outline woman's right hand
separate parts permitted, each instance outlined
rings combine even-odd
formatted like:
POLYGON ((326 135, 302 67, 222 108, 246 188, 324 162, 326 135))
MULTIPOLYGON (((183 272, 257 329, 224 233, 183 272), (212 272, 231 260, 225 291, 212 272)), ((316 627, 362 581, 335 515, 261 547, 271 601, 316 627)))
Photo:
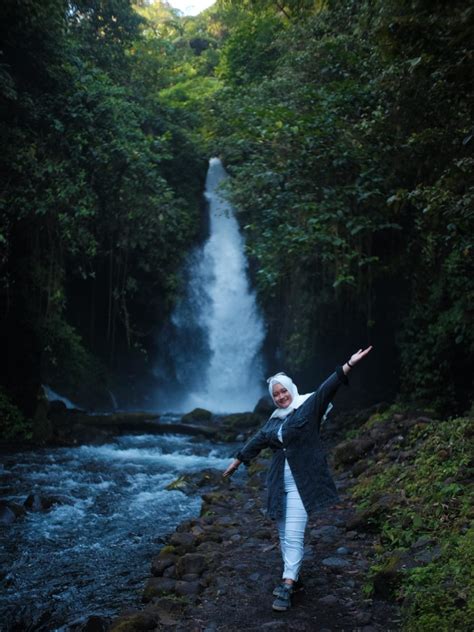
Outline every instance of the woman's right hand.
POLYGON ((241 463, 241 461, 237 459, 235 459, 223 473, 223 477, 228 477, 230 476, 237 470, 241 463))

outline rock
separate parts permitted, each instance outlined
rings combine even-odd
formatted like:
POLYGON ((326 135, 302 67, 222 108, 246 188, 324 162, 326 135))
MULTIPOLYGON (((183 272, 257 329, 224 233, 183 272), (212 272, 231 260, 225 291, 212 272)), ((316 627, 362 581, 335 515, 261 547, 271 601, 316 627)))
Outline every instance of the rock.
POLYGON ((394 598, 396 589, 399 587, 401 580, 401 561, 399 555, 394 555, 388 559, 385 564, 373 577, 374 596, 384 599, 388 601, 394 598))
POLYGON ((197 553, 188 553, 177 560, 176 565, 176 574, 179 579, 189 574, 201 575, 207 567, 206 559, 205 556, 197 553))
POLYGON ((435 540, 434 540, 428 536, 424 535, 419 538, 418 539, 411 547, 411 549, 420 549, 435 544, 435 540))
POLYGON ((175 581, 175 594, 182 596, 193 596, 197 595, 201 592, 203 588, 199 581, 175 581))
POLYGON ((45 511, 51 508, 54 503, 52 499, 47 497, 42 497, 37 494, 30 494, 24 502, 24 507, 30 511, 34 512, 45 511))
POLYGON ((331 542, 337 538, 341 532, 341 529, 333 525, 327 525, 316 529, 312 529, 310 532, 311 537, 315 539, 321 539, 327 543, 331 542))
POLYGON ((0 524, 7 525, 11 524, 15 521, 17 517, 14 511, 9 507, 7 503, 0 501, 0 524))
POLYGON ((425 416, 419 416, 415 419, 415 423, 418 424, 431 424, 433 423, 433 419, 429 417, 425 416))
POLYGON ((339 600, 336 596, 332 595, 327 595, 317 600, 320 605, 325 606, 334 606, 338 604, 339 600))
POLYGON ((344 568, 348 566, 349 566, 349 562, 347 560, 337 557, 329 557, 322 560, 322 564, 327 567, 330 568, 344 568))
POLYGON ((232 442, 237 440, 237 437, 241 435, 244 438, 250 434, 258 427, 262 424, 262 418, 260 415, 249 412, 247 413, 237 413, 220 417, 218 421, 219 432, 218 436, 221 441, 232 442))
POLYGON ((193 534, 189 533, 185 533, 175 532, 171 536, 169 541, 176 549, 179 554, 184 553, 192 551, 195 547, 197 543, 197 539, 193 534))
POLYGON ((196 408, 191 411, 183 416, 181 419, 181 423, 204 422, 210 421, 212 417, 212 413, 208 410, 201 408, 196 408))
POLYGON ((353 516, 347 520, 346 527, 350 532, 352 530, 363 531, 370 533, 377 533, 379 529, 379 525, 380 519, 385 513, 406 502, 400 494, 386 494, 371 506, 364 510, 358 512, 353 516))
POLYGON ((172 579, 168 578, 160 577, 152 577, 146 582, 142 597, 142 601, 146 603, 150 601, 155 597, 157 597, 174 592, 176 581, 172 579))
POLYGON ((196 573, 188 573, 177 579, 181 579, 183 581, 187 582, 191 582, 198 581, 200 577, 200 575, 196 573))
POLYGON ((157 613, 147 611, 143 611, 138 613, 130 614, 122 616, 115 620, 109 630, 109 632, 145 632, 149 630, 155 630, 160 618, 157 613))
POLYGON ((371 613, 367 612, 359 612, 354 615, 354 622, 358 624, 359 626, 368 624, 372 618, 372 617, 371 613))
POLYGON ((154 557, 152 561, 151 570, 152 574, 157 577, 162 576, 165 570, 169 567, 173 566, 176 562, 178 560, 178 556, 172 553, 166 553, 163 555, 159 555, 154 557))
POLYGON ((153 606, 154 610, 160 614, 160 618, 164 613, 170 613, 175 615, 180 614, 185 606, 185 602, 181 599, 177 599, 174 595, 172 596, 166 596, 157 598, 153 600, 153 606))
POLYGON ((362 459, 358 461, 357 461, 352 468, 352 474, 356 477, 360 476, 360 474, 361 474, 367 470, 371 462, 369 459, 362 459))
POLYGON ((79 628, 75 628, 76 632, 106 632, 108 629, 110 624, 109 620, 97 615, 90 615, 87 619, 79 628))
POLYGON ((342 546, 337 548, 336 553, 339 555, 349 555, 351 551, 346 547, 342 546))
POLYGON ((337 445, 334 451, 334 462, 336 467, 347 465, 354 463, 370 450, 374 445, 374 440, 370 438, 362 438, 358 439, 348 440, 337 445))
POLYGON ((441 546, 437 546, 433 547, 433 548, 419 552, 414 555, 414 560, 419 563, 424 564, 428 564, 441 557, 441 546))

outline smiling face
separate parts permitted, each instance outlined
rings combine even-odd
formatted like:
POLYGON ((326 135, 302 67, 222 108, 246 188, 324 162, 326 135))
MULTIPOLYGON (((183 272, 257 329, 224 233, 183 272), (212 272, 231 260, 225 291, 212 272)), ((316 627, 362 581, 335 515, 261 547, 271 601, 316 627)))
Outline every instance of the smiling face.
POLYGON ((292 403, 292 398, 291 394, 283 385, 279 383, 275 383, 272 389, 273 397, 276 404, 279 408, 286 408, 292 403))

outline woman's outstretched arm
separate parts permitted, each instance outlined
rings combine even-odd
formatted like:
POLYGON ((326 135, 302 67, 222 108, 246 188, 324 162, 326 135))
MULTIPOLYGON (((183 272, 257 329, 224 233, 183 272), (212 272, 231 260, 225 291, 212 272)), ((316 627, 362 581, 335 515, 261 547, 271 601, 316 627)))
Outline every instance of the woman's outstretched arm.
POLYGON ((370 346, 364 350, 360 349, 354 353, 344 365, 336 367, 336 371, 327 378, 319 387, 313 395, 302 407, 306 407, 308 415, 316 420, 319 425, 321 419, 329 404, 335 395, 339 387, 343 383, 347 383, 347 375, 355 365, 363 359, 371 350, 373 346, 370 346))
POLYGON ((267 447, 267 440, 263 431, 259 430, 256 434, 252 436, 244 446, 237 454, 234 460, 224 472, 222 476, 227 477, 233 474, 237 470, 241 463, 247 464, 253 458, 258 455, 261 450, 265 447, 267 447))
POLYGON ((342 368, 345 375, 347 375, 354 366, 364 358, 372 349, 372 344, 364 350, 362 348, 352 355, 348 362, 345 363, 342 368))

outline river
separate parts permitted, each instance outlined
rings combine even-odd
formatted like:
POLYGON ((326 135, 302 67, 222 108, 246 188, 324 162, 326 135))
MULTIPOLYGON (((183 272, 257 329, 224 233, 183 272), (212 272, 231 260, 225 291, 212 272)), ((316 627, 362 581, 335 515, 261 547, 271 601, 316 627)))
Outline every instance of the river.
POLYGON ((48 512, 30 512, 11 525, 0 527, 0 565, 3 588, 0 597, 0 619, 3 623, 2 630, 69 630, 92 614, 108 617, 117 614, 123 607, 138 604, 145 579, 149 574, 151 558, 158 552, 165 536, 186 518, 199 513, 201 501, 200 496, 190 497, 178 491, 168 491, 164 488, 179 475, 209 467, 225 469, 233 446, 220 446, 186 436, 164 435, 128 435, 102 446, 84 445, 72 448, 45 449, 11 454, 3 457, 0 472, 1 497, 22 503, 30 493, 62 497, 62 503, 54 505, 48 512))

